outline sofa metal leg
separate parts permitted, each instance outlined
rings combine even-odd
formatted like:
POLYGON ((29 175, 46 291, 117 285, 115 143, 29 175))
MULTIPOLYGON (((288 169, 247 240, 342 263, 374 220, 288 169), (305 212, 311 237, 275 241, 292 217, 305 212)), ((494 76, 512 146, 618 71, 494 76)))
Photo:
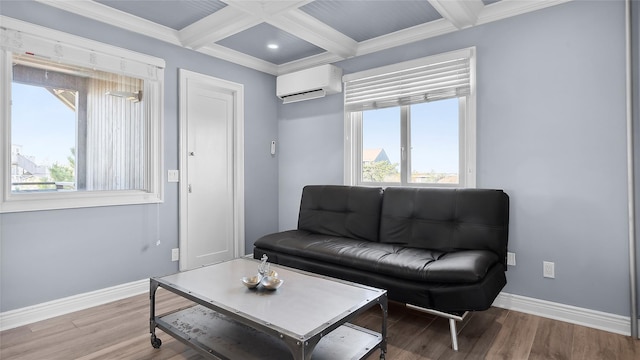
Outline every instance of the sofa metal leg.
POLYGON ((452 341, 452 348, 454 351, 458 351, 457 335, 456 324, 456 320, 450 318, 449 321, 451 335, 452 341))
POLYGON ((404 304, 409 308, 431 314, 449 319, 450 330, 452 341, 452 348, 454 351, 458 351, 457 332, 457 326, 456 321, 463 321, 470 312, 466 311, 460 315, 448 313, 436 310, 421 307, 410 304, 404 304))

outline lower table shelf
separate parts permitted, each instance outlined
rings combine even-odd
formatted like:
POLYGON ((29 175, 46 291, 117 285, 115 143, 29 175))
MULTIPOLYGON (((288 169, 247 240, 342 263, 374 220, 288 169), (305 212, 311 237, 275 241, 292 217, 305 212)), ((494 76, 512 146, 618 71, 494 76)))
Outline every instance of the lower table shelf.
MULTIPOLYGON (((194 347, 201 353, 215 358, 252 360, 265 359, 293 359, 293 356, 283 341, 276 337, 259 331, 200 305, 156 318, 157 327, 181 341, 194 347)), ((352 360, 365 358, 375 350, 382 341, 382 337, 379 333, 351 324, 347 322, 321 339, 312 354, 312 360, 352 360)))

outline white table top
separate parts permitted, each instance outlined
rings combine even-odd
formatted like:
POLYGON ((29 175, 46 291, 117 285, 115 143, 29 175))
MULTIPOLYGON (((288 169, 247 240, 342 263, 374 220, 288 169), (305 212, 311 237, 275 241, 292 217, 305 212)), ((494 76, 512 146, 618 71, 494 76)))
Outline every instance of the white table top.
POLYGON ((154 279, 160 283, 177 288, 213 305, 234 312, 243 317, 278 327, 296 337, 301 338, 314 335, 314 332, 336 322, 350 312, 355 311, 384 294, 384 290, 322 277, 271 264, 271 269, 278 272, 278 277, 284 281, 278 290, 248 289, 241 281, 242 277, 256 275, 259 261, 246 258, 240 258, 229 261, 154 279))

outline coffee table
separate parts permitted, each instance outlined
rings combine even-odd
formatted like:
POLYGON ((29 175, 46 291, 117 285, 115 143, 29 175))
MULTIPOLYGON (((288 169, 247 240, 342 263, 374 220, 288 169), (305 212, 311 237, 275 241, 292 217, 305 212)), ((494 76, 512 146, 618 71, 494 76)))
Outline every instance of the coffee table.
POLYGON ((380 348, 380 358, 384 360, 386 351, 387 301, 387 291, 272 264, 272 268, 284 282, 278 290, 248 289, 241 281, 241 277, 255 275, 260 262, 249 258, 240 258, 171 275, 150 279, 150 321, 151 345, 159 349, 161 341, 154 332, 159 328, 184 343, 191 346, 205 356, 217 359, 282 359, 307 360, 312 358, 317 360, 362 359, 380 348), (155 295, 159 286, 194 302, 194 306, 159 316, 155 314, 155 295), (381 333, 350 324, 351 320, 376 304, 380 306, 382 313, 381 333))

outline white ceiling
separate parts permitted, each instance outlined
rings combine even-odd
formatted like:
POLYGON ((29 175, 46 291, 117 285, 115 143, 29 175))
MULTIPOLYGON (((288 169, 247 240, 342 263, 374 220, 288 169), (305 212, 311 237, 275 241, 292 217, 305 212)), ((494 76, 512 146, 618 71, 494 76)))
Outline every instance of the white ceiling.
POLYGON ((341 60, 382 50, 563 3, 572 0, 127 0, 36 0, 42 3, 184 47, 275 75, 341 60), (268 49, 267 44, 278 44, 278 49, 268 49))

